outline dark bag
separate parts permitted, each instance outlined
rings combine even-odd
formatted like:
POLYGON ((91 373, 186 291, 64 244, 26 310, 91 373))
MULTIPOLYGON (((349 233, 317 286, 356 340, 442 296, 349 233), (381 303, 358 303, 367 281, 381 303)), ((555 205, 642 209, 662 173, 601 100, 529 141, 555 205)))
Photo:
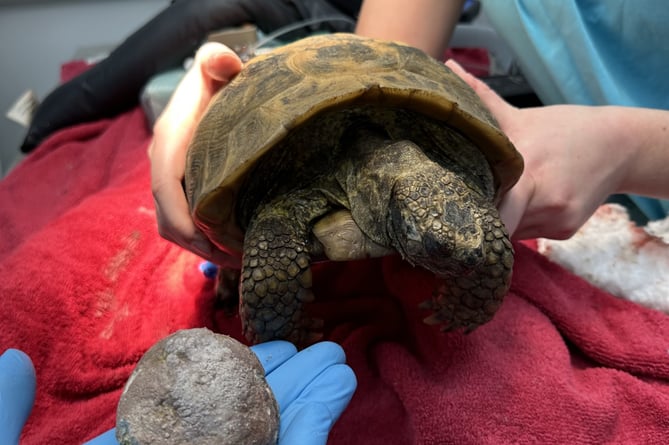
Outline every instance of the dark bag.
MULTIPOLYGON (((266 34, 285 26, 310 19, 338 16, 352 18, 325 0, 176 0, 165 9, 129 37, 105 59, 80 75, 58 87, 49 94, 38 108, 20 150, 28 153, 48 136, 57 130, 76 124, 114 116, 133 107, 138 103, 141 90, 150 78, 161 71, 179 66, 185 58, 193 54, 210 32, 251 22, 266 34)), ((296 32, 304 34, 322 29, 330 31, 353 31, 352 20, 334 20, 312 25, 296 32)), ((360 1, 351 1, 349 6, 359 6, 360 1)))

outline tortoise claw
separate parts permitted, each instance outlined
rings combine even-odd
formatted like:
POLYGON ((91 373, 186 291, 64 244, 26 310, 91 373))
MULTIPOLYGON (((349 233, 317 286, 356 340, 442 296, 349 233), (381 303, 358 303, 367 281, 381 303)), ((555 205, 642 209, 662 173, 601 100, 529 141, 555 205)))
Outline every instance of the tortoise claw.
POLYGON ((423 310, 433 310, 436 308, 435 307, 434 303, 430 300, 426 300, 422 302, 421 302, 418 307, 423 310))
POLYGON ((429 316, 423 319, 423 321, 425 324, 433 326, 434 325, 438 325, 443 323, 443 322, 437 314, 438 313, 434 313, 429 316))

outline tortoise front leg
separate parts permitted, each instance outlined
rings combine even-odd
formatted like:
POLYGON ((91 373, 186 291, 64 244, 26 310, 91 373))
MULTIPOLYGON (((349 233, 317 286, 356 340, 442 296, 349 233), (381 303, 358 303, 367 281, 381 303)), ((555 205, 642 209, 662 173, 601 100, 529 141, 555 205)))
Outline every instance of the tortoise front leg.
POLYGON ((320 337, 318 330, 323 323, 307 317, 304 311, 304 303, 313 301, 311 262, 311 229, 313 220, 327 212, 330 206, 322 194, 312 191, 300 191, 287 196, 280 197, 259 209, 247 228, 244 244, 240 290, 241 295, 240 313, 244 335, 253 344, 276 339, 284 339, 300 345, 311 343, 320 337))
POLYGON ((422 307, 435 312, 424 320, 429 324, 440 324, 444 330, 464 328, 467 332, 490 320, 499 307, 510 285, 513 262, 513 249, 506 230, 493 203, 473 192, 459 176, 448 172, 439 177, 437 170, 425 172, 401 178, 395 183, 389 207, 389 232, 394 245, 406 260, 429 270, 444 280, 435 290, 431 300, 423 303, 422 307))
POLYGON ((434 291, 431 299, 422 303, 421 308, 432 310, 433 314, 424 319, 425 324, 440 324, 444 331, 460 328, 464 328, 465 332, 469 332, 490 320, 498 310, 510 286, 513 263, 513 248, 505 228, 496 211, 490 213, 483 210, 481 219, 484 226, 485 238, 483 244, 482 264, 465 274, 451 276, 440 282, 434 291))

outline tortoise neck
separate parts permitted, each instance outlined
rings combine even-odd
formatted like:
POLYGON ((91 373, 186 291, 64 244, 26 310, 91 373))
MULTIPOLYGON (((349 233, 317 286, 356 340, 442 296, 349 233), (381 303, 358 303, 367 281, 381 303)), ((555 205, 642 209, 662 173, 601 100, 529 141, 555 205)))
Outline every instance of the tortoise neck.
POLYGON ((391 139, 390 136, 383 127, 368 120, 363 120, 363 121, 355 123, 346 130, 342 136, 341 141, 342 146, 356 148, 363 146, 367 147, 380 145, 389 143, 391 139))

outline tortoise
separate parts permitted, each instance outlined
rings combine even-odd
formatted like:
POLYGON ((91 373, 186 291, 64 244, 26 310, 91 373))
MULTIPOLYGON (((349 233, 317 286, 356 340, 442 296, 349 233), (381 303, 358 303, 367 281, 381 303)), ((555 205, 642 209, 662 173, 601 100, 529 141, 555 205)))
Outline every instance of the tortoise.
POLYGON ((322 323, 309 317, 303 304, 313 301, 311 266, 313 259, 347 260, 397 253, 406 261, 441 277, 433 294, 422 306, 433 311, 424 321, 429 324, 440 324, 443 330, 471 330, 493 318, 510 284, 514 252, 495 205, 520 177, 524 161, 473 90, 446 66, 417 49, 400 43, 371 39, 349 34, 329 34, 304 38, 250 60, 235 79, 219 92, 200 121, 188 149, 185 173, 185 189, 194 222, 218 247, 243 253, 238 305, 244 334, 251 343, 283 338, 303 345, 321 336, 322 323))

